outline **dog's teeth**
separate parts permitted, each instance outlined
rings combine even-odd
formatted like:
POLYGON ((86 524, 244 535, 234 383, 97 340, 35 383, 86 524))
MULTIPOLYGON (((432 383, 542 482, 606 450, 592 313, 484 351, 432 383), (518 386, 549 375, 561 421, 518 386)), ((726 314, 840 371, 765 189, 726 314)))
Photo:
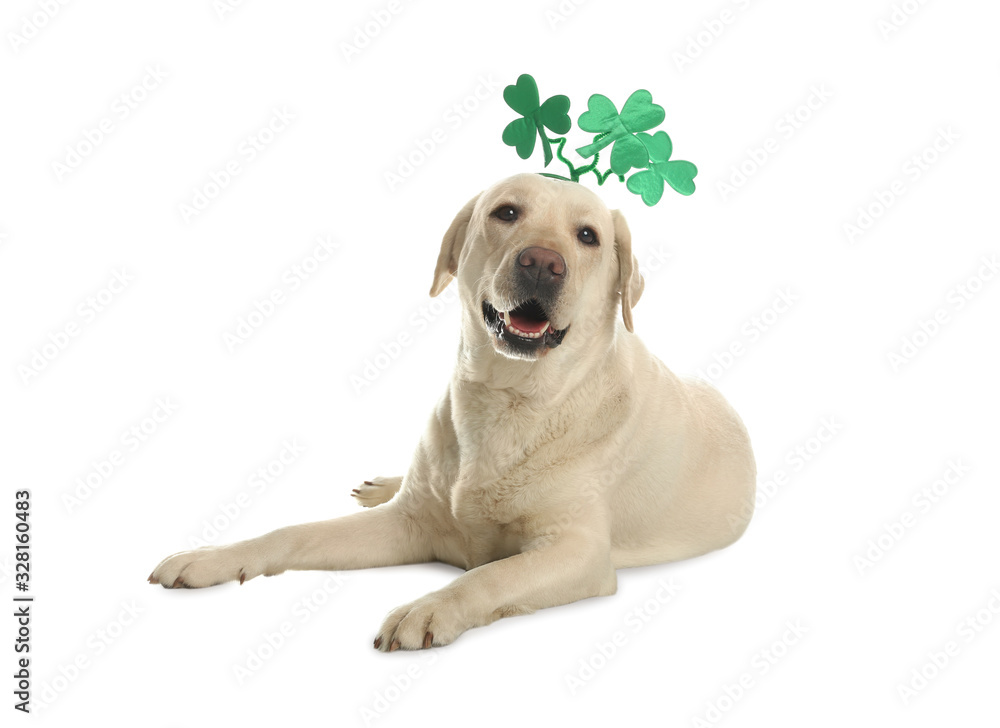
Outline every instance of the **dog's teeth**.
POLYGON ((510 320, 510 313, 505 311, 503 314, 503 318, 505 325, 510 326, 511 321, 510 320))
POLYGON ((507 328, 510 333, 523 338, 536 339, 541 337, 545 332, 544 330, 537 332, 525 332, 512 325, 508 325, 507 328))

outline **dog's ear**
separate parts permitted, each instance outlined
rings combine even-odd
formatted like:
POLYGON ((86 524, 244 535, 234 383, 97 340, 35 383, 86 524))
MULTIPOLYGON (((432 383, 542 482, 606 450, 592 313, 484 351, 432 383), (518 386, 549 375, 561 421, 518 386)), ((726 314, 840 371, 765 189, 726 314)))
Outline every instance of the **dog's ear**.
POLYGON ((631 234, 625 219, 619 210, 612 210, 615 234, 615 250, 618 263, 618 290, 621 295, 621 304, 623 320, 628 331, 633 332, 632 309, 640 299, 644 286, 644 281, 639 269, 638 262, 632 253, 631 246, 631 234))
POLYGON ((459 211, 446 232, 443 238, 430 293, 431 298, 441 294, 458 271, 458 261, 465 242, 467 229, 470 222, 475 205, 479 197, 478 193, 459 211))

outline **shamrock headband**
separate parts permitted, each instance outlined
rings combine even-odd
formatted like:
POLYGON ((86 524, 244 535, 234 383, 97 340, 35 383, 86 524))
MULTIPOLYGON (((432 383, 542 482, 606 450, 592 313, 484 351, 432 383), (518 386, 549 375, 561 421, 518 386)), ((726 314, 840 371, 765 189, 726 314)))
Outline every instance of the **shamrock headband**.
POLYGON ((653 206, 661 199, 665 182, 680 194, 689 195, 695 191, 694 177, 698 174, 695 165, 687 161, 671 160, 672 142, 666 132, 645 133, 663 122, 665 115, 663 107, 653 103, 651 93, 642 89, 635 91, 626 101, 620 114, 611 100, 598 93, 589 98, 587 111, 581 114, 577 122, 580 129, 596 135, 591 144, 575 149, 582 158, 594 157, 589 163, 578 167, 563 156, 566 137, 548 138, 546 128, 557 134, 566 134, 573 127, 569 114, 570 101, 566 95, 555 95, 541 103, 535 78, 528 74, 522 74, 515 84, 505 87, 503 96, 508 105, 522 116, 506 125, 502 135, 504 143, 515 148, 519 157, 527 160, 534 151, 536 138, 540 139, 546 168, 554 156, 567 165, 569 177, 542 172, 544 176, 578 182, 585 173, 593 172, 601 186, 612 173, 625 184, 628 190, 640 196, 646 205, 653 206), (598 171, 599 151, 611 145, 610 168, 603 172, 598 171), (626 175, 634 167, 637 171, 626 179, 626 175))

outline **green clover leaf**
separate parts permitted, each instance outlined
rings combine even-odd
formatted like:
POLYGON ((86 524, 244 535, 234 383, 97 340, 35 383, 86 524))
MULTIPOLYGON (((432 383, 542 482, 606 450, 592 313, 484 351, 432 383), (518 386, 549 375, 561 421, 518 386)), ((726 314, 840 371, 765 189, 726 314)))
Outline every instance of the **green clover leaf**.
POLYGON ((533 154, 536 138, 536 125, 532 118, 524 117, 510 122, 503 131, 502 140, 509 146, 514 146, 519 157, 526 160, 533 154))
POLYGON ((632 193, 640 195, 646 206, 653 206, 661 199, 665 182, 680 194, 689 195, 695 191, 694 177, 698 174, 695 165, 686 161, 669 159, 672 152, 672 143, 666 132, 659 131, 652 135, 638 132, 635 136, 648 152, 650 168, 641 170, 628 178, 626 186, 632 193))
POLYGON ((677 192, 686 196, 693 194, 695 190, 694 178, 697 174, 697 167, 691 162, 680 160, 659 164, 653 164, 653 170, 658 174, 677 192))
POLYGON ((658 203, 662 196, 664 188, 664 180, 657 173, 650 169, 644 169, 630 176, 626 182, 626 186, 629 191, 639 195, 647 206, 653 206, 658 203))
POLYGON ((582 157, 590 157, 609 145, 614 144, 611 154, 611 169, 615 174, 622 175, 628 172, 632 167, 641 168, 648 166, 649 158, 644 145, 634 134, 644 132, 662 123, 665 117, 665 110, 660 106, 653 103, 651 94, 643 88, 634 92, 626 101, 620 114, 611 100, 600 94, 593 94, 588 101, 588 110, 579 116, 578 125, 582 130, 600 135, 594 142, 575 151, 582 157))
POLYGON ((506 86, 502 95, 509 106, 523 116, 511 122, 505 127, 502 136, 504 143, 515 148, 521 159, 528 159, 534 151, 536 135, 541 138, 543 150, 545 167, 551 162, 553 156, 550 143, 544 132, 545 127, 558 134, 565 134, 570 130, 572 123, 568 114, 570 102, 567 96, 563 95, 552 96, 540 105, 537 85, 533 77, 528 74, 521 74, 515 84, 506 86))
POLYGON ((504 99, 511 108, 523 116, 530 116, 539 106, 539 97, 537 85, 533 77, 528 74, 521 74, 515 84, 506 86, 503 93, 504 99))
POLYGON ((645 133, 639 133, 635 135, 648 151, 648 160, 654 163, 665 162, 669 160, 672 153, 672 141, 667 133, 663 131, 659 131, 652 135, 645 133))
POLYGON ((572 128, 572 122, 568 114, 570 106, 570 101, 566 95, 556 95, 548 99, 540 106, 537 119, 546 127, 558 134, 565 134, 572 128))

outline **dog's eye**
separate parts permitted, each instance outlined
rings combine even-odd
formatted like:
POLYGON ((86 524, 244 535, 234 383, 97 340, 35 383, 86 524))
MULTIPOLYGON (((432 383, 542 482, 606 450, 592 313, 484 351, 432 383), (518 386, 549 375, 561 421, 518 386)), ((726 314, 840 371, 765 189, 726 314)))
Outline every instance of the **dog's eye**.
POLYGON ((507 222, 512 222, 517 220, 520 212, 514 207, 510 205, 501 205, 491 214, 498 219, 507 222))
POLYGON ((583 243, 587 245, 598 245, 598 239, 596 234, 590 227, 585 227, 580 230, 578 234, 578 239, 583 243))

